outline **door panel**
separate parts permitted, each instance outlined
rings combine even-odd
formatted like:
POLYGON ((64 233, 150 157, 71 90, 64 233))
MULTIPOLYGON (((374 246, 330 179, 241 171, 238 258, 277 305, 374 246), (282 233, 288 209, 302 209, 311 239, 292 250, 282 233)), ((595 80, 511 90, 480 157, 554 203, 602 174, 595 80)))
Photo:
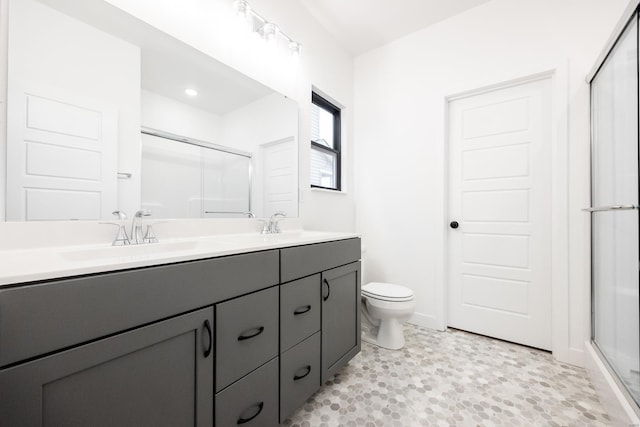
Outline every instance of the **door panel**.
POLYGON ((15 82, 9 86, 7 112, 7 170, 7 220, 93 220, 109 218, 117 206, 117 112, 114 108, 66 91, 29 82, 15 82))
POLYGON ((550 79, 546 78, 455 100, 449 104, 449 183, 450 187, 449 206, 450 220, 460 223, 458 228, 449 228, 449 271, 448 324, 453 327, 545 349, 551 349, 550 246, 550 192, 551 188, 550 155, 550 79))
POLYGON ((279 211, 285 212, 287 216, 294 217, 298 215, 297 207, 298 191, 297 151, 295 147, 295 138, 291 137, 283 140, 262 145, 261 152, 263 158, 263 162, 262 166, 263 170, 263 209, 262 216, 267 217, 279 211))

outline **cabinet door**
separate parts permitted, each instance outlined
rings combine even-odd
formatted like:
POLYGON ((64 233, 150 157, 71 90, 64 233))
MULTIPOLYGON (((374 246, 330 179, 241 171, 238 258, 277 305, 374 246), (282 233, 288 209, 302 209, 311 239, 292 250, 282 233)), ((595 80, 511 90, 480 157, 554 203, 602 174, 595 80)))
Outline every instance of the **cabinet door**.
POLYGON ((323 272, 322 279, 322 377, 323 383, 337 372, 352 358, 359 352, 361 347, 360 324, 360 300, 361 276, 360 261, 323 272))
POLYGON ((213 422, 213 308, 206 308, 195 312, 159 322, 108 338, 5 369, 0 372, 0 426, 51 426, 77 427, 124 426, 211 426, 213 422))

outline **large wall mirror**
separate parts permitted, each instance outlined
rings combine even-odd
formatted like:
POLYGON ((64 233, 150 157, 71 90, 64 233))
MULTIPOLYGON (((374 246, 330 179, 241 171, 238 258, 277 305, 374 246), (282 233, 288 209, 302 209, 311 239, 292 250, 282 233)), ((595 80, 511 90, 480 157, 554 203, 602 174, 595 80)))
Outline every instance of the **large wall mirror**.
POLYGON ((102 0, 9 0, 8 55, 6 217, 8 221, 59 220, 102 220, 110 218, 115 209, 130 213, 145 207, 157 218, 265 217, 282 210, 290 217, 298 216, 298 108, 295 102, 102 0))

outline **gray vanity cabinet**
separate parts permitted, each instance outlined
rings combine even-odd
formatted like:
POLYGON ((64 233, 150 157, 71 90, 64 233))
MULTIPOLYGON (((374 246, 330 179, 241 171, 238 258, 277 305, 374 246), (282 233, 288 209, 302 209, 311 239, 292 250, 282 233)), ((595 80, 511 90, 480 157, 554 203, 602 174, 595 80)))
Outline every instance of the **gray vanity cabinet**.
POLYGON ((281 422, 289 416, 326 381, 337 372, 360 351, 360 239, 349 239, 281 249, 281 280, 290 282, 281 284, 280 409, 281 422))
POLYGON ((37 359, 0 371, 0 427, 20 427, 61 426, 67 427, 134 426, 138 427, 179 426, 211 426, 213 422, 213 307, 209 307, 37 359))
POLYGON ((274 427, 297 409, 360 350, 360 239, 356 238, 162 265, 58 279, 46 282, 21 284, 0 288, 0 427, 56 427, 237 426, 274 427))
POLYGON ((361 271, 360 262, 356 262, 326 271, 322 273, 322 383, 329 379, 360 351, 361 347, 360 306, 361 271))

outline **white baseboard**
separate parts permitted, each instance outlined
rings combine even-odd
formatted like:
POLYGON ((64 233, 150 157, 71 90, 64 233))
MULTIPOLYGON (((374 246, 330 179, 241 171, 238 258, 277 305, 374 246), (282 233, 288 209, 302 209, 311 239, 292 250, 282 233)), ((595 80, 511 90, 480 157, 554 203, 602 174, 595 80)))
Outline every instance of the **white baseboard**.
MULTIPOLYGON (((555 359, 559 360, 559 361, 581 367, 585 367, 585 353, 583 350, 576 348, 569 348, 567 354, 567 358, 566 360, 558 358, 555 359)), ((554 356, 555 357, 555 353, 554 356)))
POLYGON ((617 426, 640 426, 640 419, 608 370, 596 352, 591 342, 585 342, 584 363, 587 371, 601 403, 611 418, 612 425, 617 426))
POLYGON ((414 313, 408 321, 408 323, 414 324, 419 326, 428 328, 438 330, 437 323, 435 316, 431 315, 427 315, 420 313, 414 313))

